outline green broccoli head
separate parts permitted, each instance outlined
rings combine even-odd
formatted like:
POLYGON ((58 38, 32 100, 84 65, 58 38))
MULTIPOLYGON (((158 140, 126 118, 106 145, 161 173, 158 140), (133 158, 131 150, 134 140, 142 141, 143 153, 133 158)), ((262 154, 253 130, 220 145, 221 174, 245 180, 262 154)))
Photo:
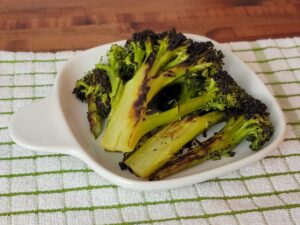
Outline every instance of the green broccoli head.
POLYGON ((264 144, 266 142, 270 139, 274 131, 273 126, 268 116, 267 110, 267 106, 259 100, 252 97, 249 95, 244 98, 240 106, 240 108, 231 110, 226 112, 228 120, 228 122, 225 127, 235 127, 235 135, 232 136, 242 139, 245 138, 251 143, 249 147, 255 151, 259 150, 264 144))
POLYGON ((87 102, 88 98, 89 95, 94 94, 99 95, 97 94, 105 93, 109 93, 111 90, 111 85, 108 77, 106 71, 99 69, 95 69, 90 71, 81 79, 76 82, 76 86, 73 90, 73 94, 75 94, 77 98, 84 102, 87 102))
POLYGON ((188 39, 185 35, 181 34, 183 33, 177 32, 174 28, 167 31, 158 34, 159 38, 158 43, 158 47, 157 51, 155 55, 156 63, 161 67, 159 71, 165 71, 180 64, 188 59, 190 54, 194 54, 194 52, 188 52, 192 45, 193 45, 193 41, 190 39, 188 39))
POLYGON ((140 32, 137 32, 133 33, 132 37, 126 42, 125 46, 131 46, 135 45, 144 50, 146 50, 147 46, 147 44, 157 45, 157 40, 158 42, 159 35, 151 30, 150 30, 147 29, 140 32))
POLYGON ((106 118, 110 112, 111 106, 110 98, 108 93, 111 92, 111 87, 109 79, 107 74, 105 70, 100 69, 96 68, 96 69, 90 71, 81 79, 76 82, 76 86, 73 90, 73 94, 75 94, 77 98, 84 102, 88 103, 88 110, 87 117, 90 125, 90 129, 96 139, 100 135, 102 127, 101 124, 102 119, 106 118))
POLYGON ((241 108, 241 102, 245 99, 247 95, 244 89, 242 89, 226 71, 220 71, 211 77, 208 77, 205 82, 206 90, 203 94, 203 96, 207 96, 207 103, 204 109, 206 110, 217 109, 223 111, 226 109, 241 108))
POLYGON ((124 61, 126 57, 126 52, 124 48, 124 47, 121 46, 116 44, 113 44, 107 54, 108 62, 109 66, 115 69, 115 70, 119 70, 119 69, 124 61))
POLYGON ((223 111, 227 109, 240 108, 244 98, 248 96, 244 90, 240 87, 238 85, 228 73, 220 70, 217 74, 207 77, 202 72, 192 73, 187 73, 168 86, 161 90, 153 99, 150 103, 151 107, 155 106, 162 111, 169 109, 173 107, 177 106, 183 110, 187 109, 186 113, 196 110, 210 111, 211 110, 219 110, 223 111))
POLYGON ((102 67, 107 70, 110 76, 111 83, 112 82, 119 82, 119 78, 125 82, 129 80, 133 75, 136 69, 135 64, 132 63, 130 59, 127 50, 123 47, 119 45, 115 44, 113 44, 107 54, 108 61, 108 65, 105 65, 100 63, 98 66, 100 68, 102 67))
POLYGON ((186 36, 181 33, 176 31, 175 28, 172 28, 172 29, 162 32, 158 34, 160 44, 166 47, 166 49, 171 51, 177 49, 178 47, 185 46, 190 40, 186 38, 186 36))
POLYGON ((177 80, 174 83, 171 87, 174 87, 179 86, 179 88, 177 88, 178 92, 178 102, 181 103, 195 97, 199 96, 205 92, 206 88, 206 81, 205 77, 202 76, 201 72, 195 72, 193 73, 188 73, 181 77, 177 80))
POLYGON ((248 146, 253 150, 256 151, 260 149, 264 144, 265 142, 269 141, 274 131, 272 124, 266 115, 262 115, 256 114, 250 119, 248 119, 246 123, 248 124, 247 128, 249 129, 248 132, 248 137, 245 139, 252 143, 248 146))
POLYGON ((267 115, 252 114, 252 115, 243 114, 231 116, 228 120, 227 123, 221 132, 212 139, 216 139, 218 138, 222 139, 225 144, 226 142, 226 149, 231 149, 237 145, 241 140, 245 139, 250 142, 251 142, 249 146, 252 150, 256 151, 260 149, 264 144, 266 142, 270 139, 273 133, 273 127, 267 115))
POLYGON ((202 76, 208 76, 216 74, 221 68, 222 68, 224 55, 221 51, 215 49, 213 44, 210 40, 206 42, 193 42, 193 43, 188 50, 189 57, 182 63, 189 66, 188 71, 192 73, 201 71, 202 76))
POLYGON ((134 67, 135 71, 139 69, 146 59, 149 60, 151 55, 153 55, 157 44, 158 36, 156 33, 150 30, 145 30, 143 31, 134 33, 131 38, 131 39, 127 40, 126 44, 125 45, 127 56, 126 60, 128 64, 132 64, 134 67))

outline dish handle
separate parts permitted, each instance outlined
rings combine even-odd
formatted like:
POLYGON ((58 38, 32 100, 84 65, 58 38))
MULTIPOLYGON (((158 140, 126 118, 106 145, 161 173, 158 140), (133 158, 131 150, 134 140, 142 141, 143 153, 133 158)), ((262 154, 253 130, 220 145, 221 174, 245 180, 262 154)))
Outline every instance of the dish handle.
POLYGON ((58 109, 55 96, 49 96, 19 110, 13 114, 9 125, 9 129, 12 139, 19 145, 29 149, 38 151, 56 153, 76 155, 76 150, 78 145, 68 127, 61 113, 58 109))

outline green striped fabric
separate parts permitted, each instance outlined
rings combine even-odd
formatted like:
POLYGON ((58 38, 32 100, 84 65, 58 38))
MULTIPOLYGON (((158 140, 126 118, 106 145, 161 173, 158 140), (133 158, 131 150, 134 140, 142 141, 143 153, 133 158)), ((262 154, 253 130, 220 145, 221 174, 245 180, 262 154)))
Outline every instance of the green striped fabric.
POLYGON ((253 42, 237 42, 224 44, 253 69, 277 99, 285 114, 287 121, 287 133, 283 143, 268 156, 264 159, 252 165, 216 178, 206 182, 183 188, 160 191, 133 191, 120 188, 97 175, 80 160, 67 155, 33 152, 14 143, 10 137, 8 130, 9 119, 14 112, 22 107, 46 96, 52 91, 53 82, 58 71, 68 58, 73 56, 76 52, 39 53, 23 52, 0 52, 0 225, 15 224, 60 224, 64 225, 87 224, 220 224, 299 224, 300 218, 300 86, 300 38, 289 38, 285 39, 261 40, 253 42))

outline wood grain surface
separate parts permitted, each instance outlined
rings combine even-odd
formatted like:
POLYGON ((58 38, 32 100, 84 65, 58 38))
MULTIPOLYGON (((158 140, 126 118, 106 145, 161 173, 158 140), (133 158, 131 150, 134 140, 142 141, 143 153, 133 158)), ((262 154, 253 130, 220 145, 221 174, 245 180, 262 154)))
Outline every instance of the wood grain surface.
POLYGON ((134 32, 148 28, 156 31, 160 31, 174 27, 179 31, 204 35, 221 42, 267 38, 300 36, 300 0, 169 0, 150 0, 146 1, 138 0, 87 0, 83 1, 77 0, 0 0, 0 49, 16 51, 51 51, 77 49, 84 49, 110 42, 127 38, 134 32))

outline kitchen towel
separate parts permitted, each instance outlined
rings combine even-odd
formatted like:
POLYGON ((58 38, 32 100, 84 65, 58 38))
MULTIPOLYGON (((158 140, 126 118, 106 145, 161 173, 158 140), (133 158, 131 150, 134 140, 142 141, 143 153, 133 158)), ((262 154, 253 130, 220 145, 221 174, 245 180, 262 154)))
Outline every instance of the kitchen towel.
POLYGON ((12 114, 20 108, 50 94, 52 90, 53 82, 58 71, 67 59, 79 52, 69 51, 50 53, 12 52, 0 51, 0 225, 14 224, 59 225, 120 224, 206 224, 210 225, 261 224, 300 224, 300 38, 295 38, 260 40, 252 42, 234 42, 224 44, 252 68, 277 99, 284 112, 287 119, 287 132, 283 143, 268 156, 262 160, 239 170, 221 176, 206 182, 182 188, 160 191, 135 191, 123 189, 112 184, 95 173, 82 162, 74 157, 58 154, 50 154, 31 151, 16 144, 11 140, 8 129, 9 120, 12 114))

